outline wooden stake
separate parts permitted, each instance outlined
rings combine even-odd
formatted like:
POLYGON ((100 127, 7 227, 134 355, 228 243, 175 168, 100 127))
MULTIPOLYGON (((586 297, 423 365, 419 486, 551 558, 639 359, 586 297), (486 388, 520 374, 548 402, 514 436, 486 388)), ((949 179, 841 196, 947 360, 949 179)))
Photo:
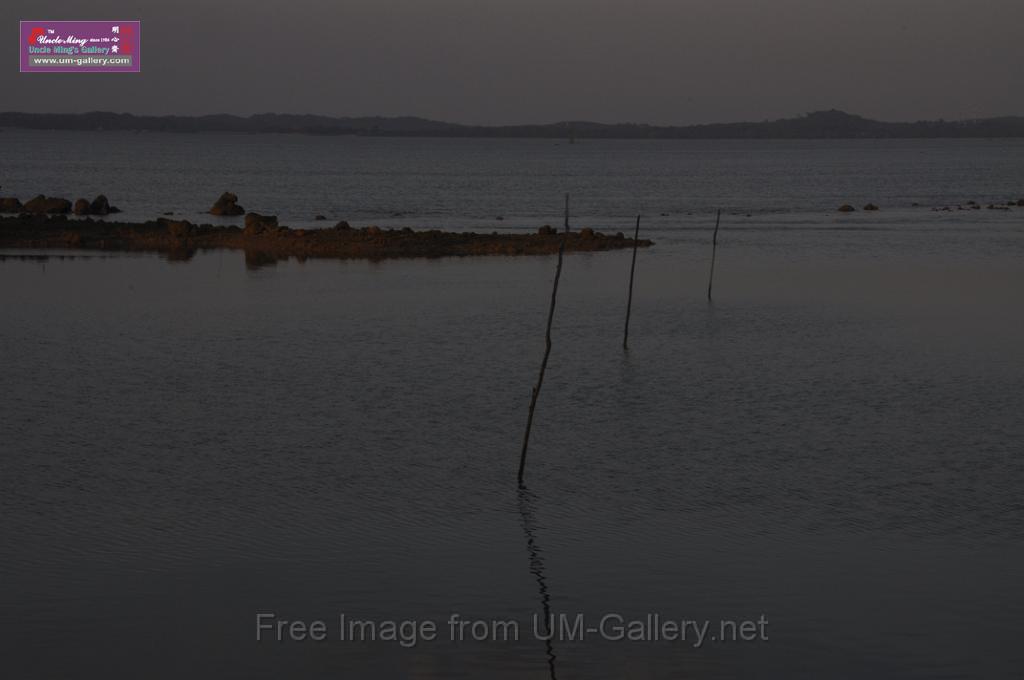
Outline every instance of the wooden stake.
POLYGON ((709 303, 712 299, 712 290, 717 244, 717 237, 719 229, 721 210, 718 210, 716 219, 716 223, 713 235, 713 246, 707 295, 709 303))
POLYGON ((637 254, 639 229, 640 227, 641 214, 637 215, 634 237, 634 242, 628 290, 628 296, 623 345, 623 350, 628 349, 628 337, 634 279, 637 254))
POLYGON ((557 294, 566 242, 569 231, 569 194, 565 195, 565 211, 564 230, 558 253, 556 270, 551 297, 545 337, 546 346, 539 373, 537 384, 533 389, 521 453, 521 457, 518 474, 518 483, 521 488, 524 483, 524 473, 529 440, 535 409, 543 381, 552 345, 551 338, 551 329, 556 303, 557 294))

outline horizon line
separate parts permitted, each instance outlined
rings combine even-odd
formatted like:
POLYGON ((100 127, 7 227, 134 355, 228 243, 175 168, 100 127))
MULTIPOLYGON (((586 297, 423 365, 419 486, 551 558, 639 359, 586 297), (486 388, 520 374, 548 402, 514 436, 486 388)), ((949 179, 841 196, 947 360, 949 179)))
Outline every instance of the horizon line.
POLYGON ((176 118, 180 119, 229 118, 244 120, 270 116, 285 117, 311 117, 338 121, 355 120, 378 120, 393 121, 408 119, 463 128, 497 128, 546 127, 578 124, 595 125, 611 127, 622 126, 669 129, 737 125, 754 125, 803 120, 816 115, 829 114, 840 114, 849 120, 853 120, 890 125, 910 125, 926 123, 967 123, 983 121, 1024 119, 1024 114, 1008 114, 954 119, 938 118, 921 118, 913 120, 886 120, 872 118, 840 109, 822 109, 776 118, 737 120, 694 123, 672 123, 668 124, 627 121, 605 122, 595 119, 580 118, 540 122, 496 123, 466 123, 412 114, 387 115, 383 114, 342 115, 318 113, 287 113, 268 111, 244 114, 220 112, 197 114, 168 113, 164 114, 142 113, 96 109, 76 112, 0 111, 0 116, 14 115, 21 116, 78 116, 101 115, 124 116, 139 118, 176 118))

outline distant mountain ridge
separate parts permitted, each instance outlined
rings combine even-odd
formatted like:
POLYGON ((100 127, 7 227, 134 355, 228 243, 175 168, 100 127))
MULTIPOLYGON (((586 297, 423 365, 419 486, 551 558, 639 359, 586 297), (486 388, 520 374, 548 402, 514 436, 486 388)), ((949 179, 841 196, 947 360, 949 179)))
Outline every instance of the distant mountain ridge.
POLYGON ((245 117, 226 114, 198 116, 143 116, 105 112, 70 114, 0 113, 0 128, 63 130, 116 130, 127 131, 277 133, 336 135, 391 136, 616 139, 789 139, 1012 138, 1024 137, 1024 117, 1017 116, 955 121, 881 122, 836 110, 815 112, 799 117, 769 121, 676 126, 657 126, 631 123, 611 124, 577 121, 530 125, 480 126, 449 123, 414 117, 343 117, 267 113, 245 117))

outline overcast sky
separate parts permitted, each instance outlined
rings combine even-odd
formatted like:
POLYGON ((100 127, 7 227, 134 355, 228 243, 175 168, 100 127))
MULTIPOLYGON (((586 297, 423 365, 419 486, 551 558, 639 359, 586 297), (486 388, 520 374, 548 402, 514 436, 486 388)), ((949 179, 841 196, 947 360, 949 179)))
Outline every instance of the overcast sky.
POLYGON ((774 119, 832 107, 884 120, 949 119, 1024 114, 1024 0, 287 0, 90 0, 3 0, 0 13, 7 38, 15 40, 18 19, 142 19, 142 74, 18 74, 16 49, 0 51, 8 63, 0 71, 0 110, 79 112, 98 109, 153 114, 292 112, 334 115, 415 115, 458 122, 487 124, 549 122, 571 119, 672 124, 774 119))

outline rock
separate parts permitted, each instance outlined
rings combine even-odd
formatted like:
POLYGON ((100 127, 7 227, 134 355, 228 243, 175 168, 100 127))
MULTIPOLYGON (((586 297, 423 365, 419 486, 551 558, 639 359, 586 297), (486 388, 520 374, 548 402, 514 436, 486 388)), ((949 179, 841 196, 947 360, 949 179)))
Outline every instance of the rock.
POLYGON ((26 212, 40 214, 45 213, 45 203, 47 199, 44 195, 40 194, 26 202, 23 207, 26 212))
POLYGON ((866 205, 865 205, 863 209, 863 210, 868 211, 878 211, 879 207, 874 204, 870 203, 866 205))
POLYGON ((591 239, 595 238, 595 233, 593 229, 588 227, 589 228, 582 228, 579 233, 580 239, 591 239))
POLYGON ((325 221, 326 219, 327 218, 323 215, 319 215, 319 214, 314 217, 315 222, 316 221, 325 221))
POLYGON ((840 206, 838 210, 844 213, 854 212, 856 210, 853 206, 848 204, 843 204, 845 205, 840 206))
POLYGON ((268 230, 272 230, 278 228, 278 220, 276 216, 267 216, 252 212, 245 214, 245 226, 243 233, 248 236, 253 236, 263 233, 268 230))
POLYGON ((72 210, 72 203, 66 199, 58 198, 49 198, 43 195, 38 195, 23 206, 24 210, 31 213, 40 214, 66 214, 72 210))
POLYGON ((193 225, 187 221, 160 220, 159 221, 165 225, 170 235, 175 238, 186 238, 191 232, 193 228, 193 225))
POLYGON ((260 225, 267 227, 278 227, 278 220, 277 216, 258 214, 260 213, 250 212, 245 215, 244 222, 245 226, 260 225))
POLYGON ((554 228, 549 225, 545 225, 540 227, 537 234, 544 236, 549 236, 557 234, 557 232, 554 228))
POLYGON ((0 213, 16 213, 22 211, 23 207, 19 199, 12 197, 5 198, 0 198, 0 213))
POLYGON ((101 194, 94 199, 90 205, 90 214, 97 215, 106 215, 112 212, 119 212, 118 210, 112 209, 106 196, 101 194))
POLYGON ((73 206, 73 211, 75 215, 86 215, 90 214, 90 203, 87 199, 81 198, 76 200, 73 206))
POLYGON ((351 230, 352 227, 350 225, 347 221, 342 220, 337 223, 334 227, 335 230, 342 231, 351 230))
POLYGON ((244 214, 245 212, 244 207, 237 205, 238 197, 230 192, 224 192, 209 211, 211 215, 232 216, 244 214))

